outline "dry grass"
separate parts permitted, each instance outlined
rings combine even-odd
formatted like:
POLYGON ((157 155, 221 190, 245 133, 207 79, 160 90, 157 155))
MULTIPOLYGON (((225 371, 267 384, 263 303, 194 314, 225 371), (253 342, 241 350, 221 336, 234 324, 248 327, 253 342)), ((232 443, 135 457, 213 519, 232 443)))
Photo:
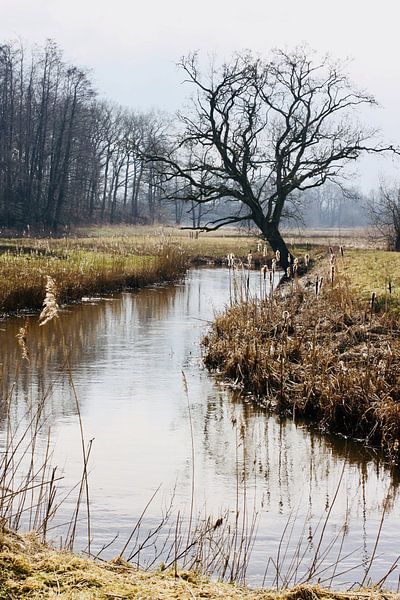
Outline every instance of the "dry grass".
POLYGON ((387 304, 394 305, 400 301, 400 253, 377 250, 373 251, 369 250, 353 250, 346 253, 343 265, 343 269, 353 293, 362 299, 368 299, 374 291, 378 304, 383 307, 387 304))
POLYGON ((0 255, 0 311, 7 312, 27 308, 37 309, 41 307, 47 275, 57 283, 59 302, 64 303, 80 300, 84 296, 108 292, 125 288, 134 288, 149 284, 173 279, 184 273, 187 266, 186 258, 178 247, 156 244, 142 248, 141 254, 133 253, 121 246, 112 248, 106 246, 89 249, 79 249, 67 244, 37 241, 33 247, 10 245, 10 249, 0 255))
POLYGON ((280 592, 242 588, 232 584, 213 582, 192 572, 146 572, 133 568, 122 560, 118 560, 100 564, 67 552, 58 552, 45 546, 33 535, 20 536, 4 531, 0 535, 0 599, 28 599, 61 598, 67 600, 103 599, 108 600, 127 599, 148 600, 152 599, 165 600, 190 600, 203 598, 233 600, 316 600, 321 599, 350 600, 377 599, 397 600, 400 595, 371 589, 351 592, 335 592, 323 589, 317 586, 299 586, 291 590, 280 592))
POLYGON ((395 310, 391 310, 392 303, 374 295, 372 301, 355 294, 355 282, 349 277, 357 267, 357 260, 339 254, 334 261, 334 281, 331 283, 332 266, 327 260, 318 272, 314 271, 302 282, 296 280, 289 283, 284 292, 275 293, 272 298, 251 301, 232 306, 225 314, 217 318, 206 341, 205 361, 210 368, 219 370, 223 376, 241 384, 267 403, 282 412, 306 417, 318 423, 321 428, 364 440, 368 444, 381 447, 392 461, 400 462, 400 326, 395 310), (324 284, 316 295, 316 281, 321 282, 322 275, 324 284))

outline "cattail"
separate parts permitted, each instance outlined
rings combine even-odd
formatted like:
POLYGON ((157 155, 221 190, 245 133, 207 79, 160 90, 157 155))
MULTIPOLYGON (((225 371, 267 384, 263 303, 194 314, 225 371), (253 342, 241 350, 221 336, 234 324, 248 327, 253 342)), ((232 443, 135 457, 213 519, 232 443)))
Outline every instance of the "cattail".
POLYGON ((277 261, 276 259, 272 259, 271 266, 272 273, 273 272, 277 271, 276 270, 277 261))
POLYGON ((263 257, 266 257, 267 255, 267 247, 266 243, 263 247, 263 257))
POLYGON ((309 254, 307 254, 309 253, 305 254, 304 261, 305 267, 308 268, 309 262, 309 254))
POLYGON ((251 251, 250 251, 247 256, 247 266, 250 268, 252 264, 252 261, 253 257, 251 251))
POLYGON ((292 259, 291 255, 289 252, 288 257, 288 263, 290 266, 292 259))
POLYGON ((323 277, 318 278, 318 275, 317 277, 315 287, 317 297, 321 292, 323 284, 323 277))
POLYGON ((371 311, 373 311, 375 303, 376 297, 375 291, 374 293, 373 291, 371 295, 370 305, 371 311))
POLYGON ((276 262, 279 263, 280 261, 280 252, 278 249, 275 253, 276 262))
POLYGON ((39 319, 39 326, 44 325, 51 320, 58 317, 59 306, 56 299, 57 293, 57 289, 56 284, 53 278, 47 275, 47 282, 45 287, 46 291, 45 298, 43 302, 43 308, 40 314, 39 319))
POLYGON ((266 278, 266 276, 269 271, 268 267, 269 266, 265 265, 261 268, 261 272, 263 275, 264 281, 266 278))
POLYGON ((332 254, 330 256, 330 264, 333 265, 335 261, 335 256, 336 255, 332 254))
POLYGON ((388 289, 390 295, 392 292, 392 282, 390 278, 388 281, 388 289))
POLYGON ((329 247, 329 251, 332 256, 334 253, 333 249, 330 245, 329 247))
POLYGON ((291 268, 292 267, 288 266, 286 272, 287 278, 290 278, 291 276, 291 268))
POLYGON ((343 246, 340 246, 340 253, 343 259, 344 255, 344 251, 343 246))
POLYGON ((260 252, 262 248, 262 244, 259 240, 257 243, 257 252, 260 252))
POLYGON ((295 273, 297 273, 298 268, 299 264, 299 261, 297 257, 294 259, 293 268, 295 273))
POLYGON ((235 255, 232 253, 231 253, 227 255, 227 259, 228 267, 231 268, 234 266, 234 261, 235 255))
POLYGON ((335 267, 333 263, 331 266, 331 282, 333 285, 335 272, 335 267))
POLYGON ((282 315, 284 323, 285 323, 289 320, 289 316, 290 316, 288 311, 286 310, 284 311, 283 311, 282 315))

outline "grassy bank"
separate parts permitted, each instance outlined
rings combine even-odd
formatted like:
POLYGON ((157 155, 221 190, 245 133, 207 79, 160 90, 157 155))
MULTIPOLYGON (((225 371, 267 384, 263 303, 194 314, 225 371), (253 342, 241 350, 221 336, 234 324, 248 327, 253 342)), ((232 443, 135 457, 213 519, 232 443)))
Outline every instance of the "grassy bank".
POLYGON ((13 247, 0 255, 0 311, 4 313, 28 308, 37 310, 42 305, 46 276, 50 276, 56 281, 59 302, 66 303, 79 300, 84 296, 96 295, 126 288, 135 288, 154 283, 172 280, 184 273, 188 263, 180 249, 167 246, 157 247, 153 246, 135 254, 123 249, 110 251, 108 247, 89 249, 78 249, 69 247, 43 248, 39 247, 27 250, 23 247, 13 247))
POLYGON ((370 590, 337 593, 314 586, 299 586, 291 590, 280 592, 243 588, 230 584, 214 582, 190 572, 146 572, 135 569, 123 561, 104 563, 95 562, 70 553, 52 550, 40 543, 34 535, 22 536, 4 532, 0 534, 0 599, 27 599, 60 598, 68 600, 105 599, 170 600, 174 599, 189 600, 200 598, 234 600, 308 600, 329 599, 346 600, 381 599, 394 600, 400 598, 399 594, 370 590))
MULTIPOLYGON (((5 313, 22 309, 39 309, 42 303, 46 276, 50 276, 57 282, 59 302, 66 303, 79 300, 84 296, 96 295, 126 288, 135 288, 154 283, 171 280, 182 274, 190 263, 225 262, 227 254, 232 253, 246 258, 250 250, 257 256, 257 240, 231 231, 229 235, 195 235, 191 232, 158 228, 137 228, 98 229, 86 230, 83 236, 57 239, 22 238, 2 240, 0 252, 0 312, 5 313)), ((258 256, 262 258, 262 248, 259 242, 258 256)))
POLYGON ((327 259, 320 264, 302 281, 296 279, 267 298, 234 305, 215 321, 205 341, 205 361, 209 368, 218 370, 223 376, 240 384, 280 412, 309 418, 323 429, 360 439, 368 444, 382 448, 393 462, 400 461, 400 329, 397 310, 400 298, 397 287, 400 268, 400 257, 389 253, 370 251, 357 252, 341 255, 339 251, 332 261, 327 259), (389 293, 385 268, 391 273, 393 284, 389 293))

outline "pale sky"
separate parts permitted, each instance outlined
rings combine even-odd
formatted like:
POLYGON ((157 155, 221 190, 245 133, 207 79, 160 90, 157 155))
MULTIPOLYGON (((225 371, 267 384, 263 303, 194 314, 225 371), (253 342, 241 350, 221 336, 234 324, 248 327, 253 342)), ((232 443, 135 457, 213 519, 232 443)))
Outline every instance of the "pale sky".
MULTIPOLYGON (((400 0, 337 0, 331 3, 319 0, 254 0, 249 3, 236 0, 205 0, 197 3, 181 0, 161 1, 111 0, 0 0, 0 42, 17 38, 27 45, 34 43, 43 44, 47 38, 53 38, 64 51, 65 58, 78 65, 90 68, 95 86, 101 95, 127 106, 142 109, 154 107, 174 111, 190 93, 175 65, 181 56, 198 49, 202 56, 215 55, 219 58, 228 58, 235 50, 250 49, 265 55, 274 47, 294 48, 298 44, 305 43, 322 54, 329 53, 336 58, 352 58, 350 69, 354 82, 375 96, 382 107, 367 114, 364 122, 380 127, 385 141, 400 145, 400 63, 399 40, 400 0)), ((396 161, 374 157, 361 165, 358 183, 365 191, 377 184, 379 175, 393 176, 400 180, 400 158, 396 161)))

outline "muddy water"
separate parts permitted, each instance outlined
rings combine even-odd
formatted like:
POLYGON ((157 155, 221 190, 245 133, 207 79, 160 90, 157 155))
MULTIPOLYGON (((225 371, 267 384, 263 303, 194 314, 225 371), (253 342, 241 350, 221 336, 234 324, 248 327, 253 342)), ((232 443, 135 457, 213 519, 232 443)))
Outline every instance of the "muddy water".
MULTIPOLYGON (((337 437, 323 435, 301 423, 280 419, 220 384, 202 368, 199 342, 214 314, 229 301, 229 271, 222 269, 192 269, 185 282, 170 287, 156 287, 70 307, 62 311, 58 322, 39 328, 36 316, 29 317, 28 342, 30 363, 21 360, 15 336, 23 320, 6 320, 1 325, 2 397, 10 399, 14 422, 22 425, 38 402, 45 398, 37 448, 45 448, 51 430, 51 459, 64 479, 57 484, 66 497, 50 531, 55 541, 66 534, 62 524, 71 517, 77 492, 65 495, 81 478, 82 458, 77 410, 78 398, 86 440, 93 439, 89 468, 92 550, 97 551, 118 534, 117 540, 103 554, 107 557, 117 555, 153 493, 160 488, 142 518, 141 535, 157 525, 172 503, 172 519, 188 517, 193 489, 194 493, 194 514, 212 518, 246 512, 247 522, 240 521, 240 529, 248 533, 254 517, 256 528, 246 581, 261 586, 270 557, 279 562, 281 575, 307 570, 318 548, 317 578, 328 584, 334 573, 336 585, 362 581, 366 570, 375 582, 384 576, 400 552, 400 505, 398 497, 398 479, 375 452, 337 437), (368 570, 384 510, 383 525, 372 567, 368 570), (339 565, 330 568, 339 556, 339 565)), ((86 548, 84 509, 77 537, 77 547, 86 548)), ((151 562, 155 548, 141 551, 141 560, 151 562)), ((275 577, 270 560, 265 582, 272 585, 275 577)), ((397 586, 398 574, 396 569, 387 580, 392 588, 397 586)), ((252 293, 259 291, 259 278, 253 273, 252 293)), ((166 536, 167 524, 159 535, 166 536)))

